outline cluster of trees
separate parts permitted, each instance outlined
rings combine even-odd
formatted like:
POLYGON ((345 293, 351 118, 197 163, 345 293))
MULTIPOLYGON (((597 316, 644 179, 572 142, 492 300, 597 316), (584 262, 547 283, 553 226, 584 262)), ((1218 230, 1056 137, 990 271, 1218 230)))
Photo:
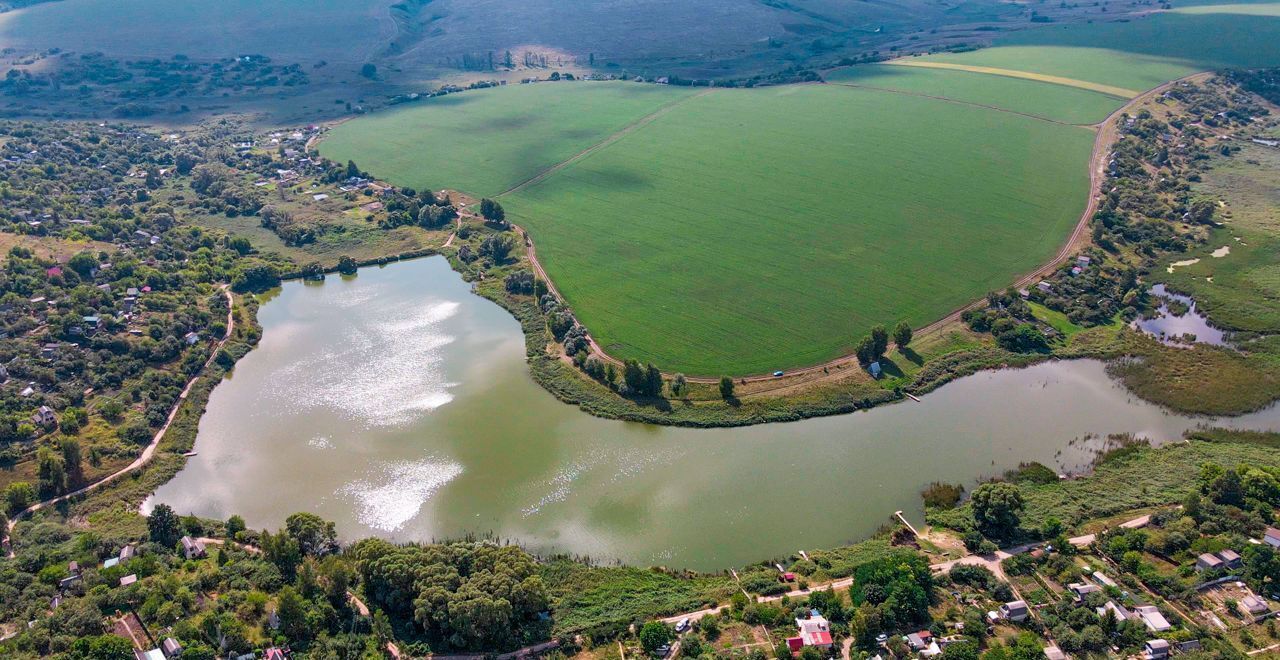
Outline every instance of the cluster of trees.
MULTIPOLYGON (((278 65, 263 56, 226 58, 212 62, 196 62, 183 55, 175 55, 167 59, 158 58, 127 60, 111 58, 99 52, 51 58, 52 66, 38 68, 12 69, 0 82, 0 93, 41 112, 47 112, 51 106, 79 116, 101 116, 111 109, 118 117, 144 117, 162 110, 182 112, 187 106, 172 102, 194 95, 227 95, 256 94, 270 88, 305 86, 310 82, 307 72, 298 64, 278 65), (74 105, 58 103, 72 97, 78 102, 74 105)), ((24 0, 16 5, 31 4, 31 0, 24 0)))
MULTIPOLYGON (((855 354, 860 363, 864 366, 882 359, 889 349, 890 334, 883 325, 876 325, 871 329, 870 333, 859 341, 855 349, 855 354)), ((912 339, 913 335, 911 326, 904 321, 896 325, 892 335, 894 344, 901 350, 906 349, 912 339)))
POLYGON ((398 546, 379 539, 367 539, 354 544, 349 553, 354 562, 370 600, 394 618, 411 621, 423 631, 436 649, 485 650, 513 648, 526 639, 542 639, 549 631, 542 615, 548 610, 548 594, 533 558, 518 547, 482 543, 460 543, 398 546))
POLYGON ((634 359, 629 359, 624 363, 623 374, 623 379, 625 386, 623 393, 639 396, 657 397, 662 395, 664 382, 660 370, 652 364, 642 365, 634 359))
POLYGON ((481 201, 480 211, 486 221, 505 225, 506 221, 505 211, 499 202, 484 197, 481 201))
POLYGON ((1009 351, 1024 353, 1046 351, 1049 347, 1048 339, 1035 319, 1029 305, 1012 289, 1001 292, 992 292, 987 295, 987 307, 967 310, 962 315, 962 319, 974 332, 989 332, 995 337, 999 345, 1009 351))
MULTIPOLYGON (((898 552, 888 557, 863 564, 853 573, 854 584, 850 590, 853 606, 871 606, 864 614, 860 642, 866 648, 873 648, 867 642, 882 630, 903 629, 929 621, 928 607, 933 603, 933 576, 927 561, 922 555, 912 552, 898 552)), ((859 632, 852 625, 851 632, 859 632)))

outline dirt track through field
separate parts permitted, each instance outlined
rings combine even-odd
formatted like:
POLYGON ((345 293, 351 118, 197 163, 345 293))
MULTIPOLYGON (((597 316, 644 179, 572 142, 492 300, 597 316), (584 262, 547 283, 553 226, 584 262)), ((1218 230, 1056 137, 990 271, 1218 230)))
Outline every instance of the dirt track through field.
POLYGON ((581 151, 567 159, 545 169, 535 175, 500 193, 498 197, 518 192, 528 187, 539 183, 552 175, 600 150, 613 144, 627 135, 659 118, 678 106, 684 103, 710 93, 713 89, 707 89, 698 93, 673 101, 642 117, 628 124, 599 142, 581 151))
POLYGON ((963 71, 1030 80, 1089 90, 1125 99, 1132 99, 1143 94, 1139 91, 1065 77, 992 67, 902 59, 885 62, 890 65, 963 71))

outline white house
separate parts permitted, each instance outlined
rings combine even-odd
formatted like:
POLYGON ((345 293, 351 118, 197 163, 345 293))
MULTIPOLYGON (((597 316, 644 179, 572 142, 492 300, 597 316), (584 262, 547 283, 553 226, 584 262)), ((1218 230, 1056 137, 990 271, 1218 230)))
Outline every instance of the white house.
POLYGON ((56 424, 57 420, 56 415, 52 409, 47 406, 41 405, 31 417, 34 424, 41 427, 50 427, 56 424))
POLYGON ((182 536, 181 543, 184 555, 189 560, 206 557, 206 550, 204 544, 197 540, 189 536, 182 536))
POLYGON ((1028 607, 1025 601, 1017 600, 1000 605, 1000 613, 1002 617, 1008 620, 1016 622, 1020 622, 1024 620, 1028 617, 1029 613, 1028 607))
POLYGON ((1156 606, 1136 606, 1134 612, 1152 632, 1160 633, 1170 630, 1172 626, 1166 619, 1156 606))

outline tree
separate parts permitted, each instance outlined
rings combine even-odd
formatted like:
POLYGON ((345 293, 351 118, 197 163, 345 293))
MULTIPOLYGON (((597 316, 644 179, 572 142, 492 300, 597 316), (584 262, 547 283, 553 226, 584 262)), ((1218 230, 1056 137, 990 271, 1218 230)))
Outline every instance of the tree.
POLYGON ((83 471, 81 445, 76 438, 63 436, 59 442, 59 446, 68 486, 76 486, 83 482, 83 471))
POLYGON ((97 259, 92 252, 84 251, 76 254, 69 259, 67 263, 68 267, 75 272, 82 278, 87 280, 91 278, 93 270, 96 269, 98 263, 97 259))
POLYGON ((895 327, 893 333, 894 344, 901 350, 906 348, 909 344, 913 337, 913 332, 911 327, 907 322, 901 321, 895 327))
POLYGON ((726 376, 722 376, 719 382, 719 392, 723 399, 728 400, 732 400, 734 397, 735 386, 732 378, 726 376))
POLYGON ((670 387, 672 395, 677 396, 681 396, 686 392, 688 384, 686 376, 682 373, 677 373, 674 377, 670 387))
POLYGON ((235 539, 239 533, 245 531, 247 527, 244 519, 238 515, 232 515, 226 522, 225 526, 227 538, 235 539))
POLYGON ((1015 531, 1020 521, 1019 515, 1024 507, 1024 502, 1020 489, 1015 484, 1004 482, 993 482, 980 485, 973 491, 972 498, 973 515, 978 527, 983 533, 996 538, 1003 538, 1015 531))
POLYGON ((876 361, 874 340, 869 336, 861 338, 855 349, 855 354, 860 364, 864 366, 876 361))
POLYGON ((658 655, 658 649, 664 645, 668 644, 673 638, 673 631, 666 625, 657 621, 648 621, 641 629, 638 636, 643 649, 649 654, 654 656, 658 655))
POLYGON ((646 385, 646 378, 642 367, 635 359, 629 359, 624 363, 623 374, 623 381, 632 392, 638 394, 642 393, 646 385))
POLYGON ((889 340, 889 336, 887 331, 883 325, 877 325, 872 328, 870 336, 872 343, 872 348, 875 359, 879 359, 884 356, 887 351, 889 340))
POLYGON ((375 64, 371 63, 366 63, 361 66, 360 74, 361 76, 371 80, 377 78, 377 68, 375 64))
POLYGON ((347 178, 358 178, 362 174, 360 170, 353 160, 349 160, 347 164, 345 173, 347 178))
POLYGON ((158 504, 152 511, 147 521, 150 540, 164 547, 173 548, 182 536, 181 521, 172 508, 166 504, 158 504))
POLYGON ((645 393, 651 396, 661 396, 663 385, 663 381, 660 370, 654 364, 648 364, 646 367, 645 381, 646 387, 645 393))
POLYGON ((338 271, 342 274, 349 275, 356 273, 358 268, 358 265, 355 259, 348 255, 344 255, 339 258, 337 266, 338 271))
POLYGON ((26 508, 36 501, 36 492, 30 483, 20 481, 10 484, 5 490, 5 503, 9 512, 14 513, 18 512, 26 508))
POLYGON ((279 596, 277 614, 280 624, 280 631, 294 643, 304 643, 310 639, 310 629, 307 618, 307 603, 292 586, 285 586, 281 591, 279 596))
POLYGON ((508 236, 500 235, 495 235, 487 238, 482 242, 479 251, 482 256, 487 256, 491 258, 495 264, 500 264, 504 263, 511 252, 514 246, 511 240, 508 236))
POLYGON ((968 640, 949 644, 945 648, 941 657, 945 660, 977 660, 980 656, 979 650, 976 643, 968 640))
POLYGON ((296 540, 301 550, 305 555, 318 556, 334 552, 339 548, 336 539, 335 523, 324 520, 315 514, 304 512, 291 514, 286 520, 286 528, 290 536, 296 540))
POLYGON ((67 482, 66 472, 62 457, 52 451, 47 447, 41 447, 37 453, 39 493, 46 496, 61 494, 66 490, 67 482))
POLYGON ((73 660, 133 660, 135 657, 132 644, 127 640, 118 636, 109 634, 78 638, 72 645, 68 655, 73 660))
POLYGON ((505 221, 505 211, 499 202, 486 198, 481 200, 481 215, 487 220, 493 222, 501 223, 505 221))

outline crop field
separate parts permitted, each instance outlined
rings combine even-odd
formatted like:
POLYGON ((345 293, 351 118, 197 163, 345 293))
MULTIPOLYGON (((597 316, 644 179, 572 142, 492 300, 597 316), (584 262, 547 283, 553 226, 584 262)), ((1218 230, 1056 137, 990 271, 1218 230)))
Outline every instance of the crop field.
POLYGON ((1280 65, 1280 3, 1259 3, 1193 6, 1124 21, 1043 27, 1013 33, 996 40, 994 47, 968 52, 924 56, 920 60, 1009 69, 1064 77, 1142 91, 1197 71, 1230 66, 1253 67, 1280 65))
MULTIPOLYGON (((812 85, 704 92, 622 83, 563 83, 520 86, 470 92, 342 124, 320 146, 324 156, 355 159, 364 169, 399 184, 493 195, 545 171, 537 181, 501 198, 510 216, 531 232, 548 273, 585 325, 611 354, 694 374, 747 374, 812 364, 844 354, 876 323, 926 325, 1050 258, 1084 208, 1093 130, 1020 114, 921 96, 834 85, 812 85)), ((1032 82, 1052 97, 1076 99, 1081 116, 1106 111, 1087 92, 1032 82)), ((987 76, 960 73, 989 90, 1024 80, 985 86, 987 76)))
POLYGON ((533 234, 550 275, 584 323, 611 353, 697 374, 742 374, 815 363, 843 354, 875 324, 906 320, 919 327, 1048 259, 1064 238, 1084 205, 1092 131, 1011 114, 918 97, 833 86, 801 86, 760 90, 724 90, 694 98, 616 143, 503 200, 512 215, 533 234))
POLYGON ((358 165, 399 184, 436 190, 449 188, 492 197, 581 152, 648 115, 697 93, 687 88, 621 83, 543 83, 530 85, 517 85, 445 96, 345 123, 335 128, 321 144, 322 155, 340 161, 355 160, 358 165))
POLYGON ((971 72, 878 64, 847 67, 823 75, 830 82, 893 90, 914 94, 944 97, 966 103, 991 106, 1072 124, 1095 124, 1125 103, 1123 99, 1088 90, 1036 81, 971 72))

